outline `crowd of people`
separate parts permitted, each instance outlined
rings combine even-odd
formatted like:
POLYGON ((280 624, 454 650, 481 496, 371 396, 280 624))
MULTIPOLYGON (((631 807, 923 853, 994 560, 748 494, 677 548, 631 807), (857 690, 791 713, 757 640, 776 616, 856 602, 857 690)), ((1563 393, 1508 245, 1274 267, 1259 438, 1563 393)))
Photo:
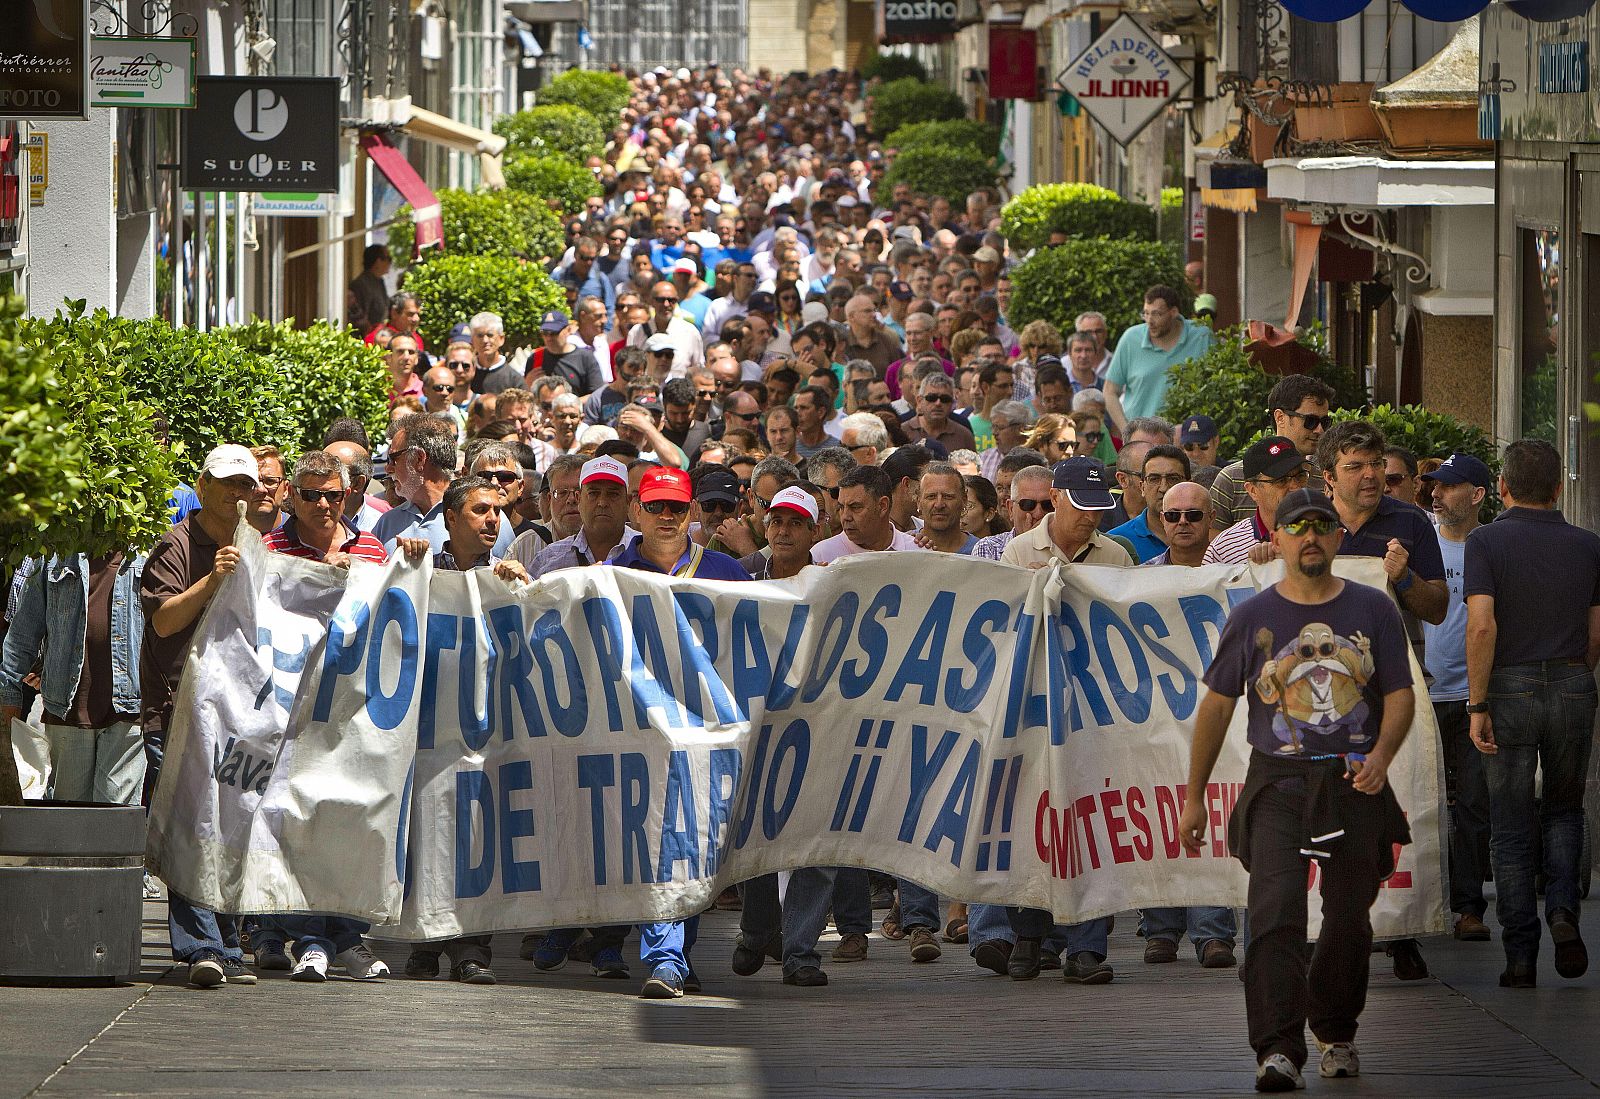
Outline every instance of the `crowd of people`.
MULTIPOLYGON (((232 542, 237 504, 273 550, 334 564, 404 555, 525 584, 562 568, 623 567, 682 577, 770 583, 857 553, 944 552, 1020 566, 1182 567, 1284 560, 1285 585, 1256 598, 1331 609, 1314 623, 1265 604, 1238 618, 1297 642, 1273 655, 1231 627, 1212 669, 1195 747, 1202 785, 1236 698, 1249 695, 1253 769, 1273 767, 1242 857, 1275 873, 1251 878, 1249 930, 1226 908, 1151 908, 1139 913, 1145 964, 1176 963, 1186 934, 1199 966, 1243 971, 1263 1091, 1294 1085, 1308 1056, 1301 1030, 1309 1012, 1327 1076, 1358 1072, 1353 1043, 1372 933, 1367 915, 1393 830, 1375 816, 1332 851, 1330 928, 1308 963, 1301 821, 1329 760, 1360 794, 1377 794, 1412 707, 1402 633, 1424 660, 1448 773, 1450 897, 1456 939, 1489 940, 1484 883, 1493 867, 1508 986, 1533 986, 1540 936, 1533 879, 1542 876, 1558 974, 1585 971, 1576 886, 1600 618, 1600 539, 1561 520, 1559 456, 1544 442, 1513 443, 1498 479, 1472 454, 1412 455, 1364 420, 1331 421, 1332 390, 1309 376, 1282 377, 1261 415, 1266 434, 1240 454, 1219 454, 1218 408, 1173 423, 1161 418, 1169 370, 1212 345, 1209 324, 1180 311, 1189 293, 1154 285, 1142 295, 1143 322, 1113 336, 1099 313, 1079 315, 1068 333, 1045 321, 1009 326, 1011 249, 999 230, 999 195, 977 190, 963 206, 882 184, 888 154, 867 137, 862 83, 842 74, 772 80, 716 70, 643 73, 596 170, 605 192, 566 225, 568 248, 550 269, 568 304, 543 316, 539 347, 511 348, 493 310, 457 318, 445 347, 424 346, 418 300, 400 287, 362 337, 384 348, 393 386, 386 438, 347 418, 295 461, 253 439, 218 447, 174 504, 174 527, 151 552, 31 561, 14 580, 0 682, 0 718, 23 715, 37 687, 53 757, 50 797, 123 802, 149 799, 187 646, 202 610, 240 558, 232 542), (1358 599, 1325 574, 1337 554, 1379 558, 1395 601, 1358 599), (1348 659, 1358 688, 1350 698, 1329 688, 1328 661, 1348 659), (1476 530, 1489 498, 1505 506, 1501 520, 1476 530)), ((819 942, 830 917, 840 936, 833 964, 865 960, 873 927, 921 964, 961 943, 979 968, 1022 981, 1054 969, 1070 984, 1107 984, 1107 919, 1060 927, 1043 911, 944 902, 920 884, 850 868, 795 871, 780 902, 774 878, 746 882, 716 902, 741 914, 732 971, 750 977, 772 959, 792 986, 827 984, 819 942)), ((246 919, 254 967, 319 982, 337 965, 357 979, 387 974, 352 920, 309 916, 246 919)), ((172 950, 196 986, 252 982, 238 921, 170 897, 172 950)), ((530 933, 520 948, 541 972, 585 960, 598 978, 627 978, 626 926, 530 933)), ((698 989, 694 919, 640 926, 644 997, 673 998, 698 989)), ((404 974, 475 983, 495 983, 487 935, 415 948, 404 974)), ((1415 940, 1387 943, 1398 977, 1428 976, 1415 940)), ((371 246, 365 278, 388 267, 384 245, 371 246)))

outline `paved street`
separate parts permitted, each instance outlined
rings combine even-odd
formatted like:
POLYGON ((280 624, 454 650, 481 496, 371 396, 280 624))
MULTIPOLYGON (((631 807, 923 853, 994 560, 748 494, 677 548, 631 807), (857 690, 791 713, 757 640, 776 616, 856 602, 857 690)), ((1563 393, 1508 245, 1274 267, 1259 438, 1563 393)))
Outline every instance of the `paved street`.
MULTIPOLYGON (((874 938, 866 964, 829 966, 831 986, 816 991, 784 987, 774 966, 747 980, 726 969, 737 916, 720 912, 705 917, 695 957, 707 994, 674 1002, 640 1002, 636 982, 599 982, 576 962, 554 975, 515 959, 516 935, 496 939, 496 989, 394 979, 375 985, 336 979, 322 986, 294 984, 275 973, 256 986, 192 992, 166 964, 164 907, 146 905, 146 970, 139 984, 97 989, 0 988, 0 1096, 436 1094, 590 1096, 629 1094, 719 1096, 1236 1095, 1252 1088, 1240 985, 1231 972, 1202 971, 1185 954, 1177 966, 1145 967, 1131 916, 1119 918, 1112 945, 1117 982, 1099 989, 1066 986, 1049 976, 1022 986, 976 969, 958 946, 933 965, 912 967, 901 944, 874 938)), ((1545 986, 1532 993, 1498 989, 1498 944, 1460 944, 1441 937, 1423 945, 1436 977, 1408 985, 1393 980, 1386 958, 1375 955, 1372 994, 1363 1028, 1364 1076, 1355 1082, 1308 1081, 1312 1092, 1402 1096, 1573 1096, 1600 1093, 1599 974, 1574 984, 1541 972, 1545 986)), ((398 971, 405 948, 380 950, 398 971)), ((1591 941, 1600 940, 1600 917, 1585 920, 1591 941)))

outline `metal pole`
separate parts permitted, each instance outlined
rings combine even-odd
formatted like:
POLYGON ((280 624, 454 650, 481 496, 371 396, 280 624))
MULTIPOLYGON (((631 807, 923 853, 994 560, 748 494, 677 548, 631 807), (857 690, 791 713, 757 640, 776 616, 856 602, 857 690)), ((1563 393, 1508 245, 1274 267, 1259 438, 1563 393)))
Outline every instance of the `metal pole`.
POLYGON ((233 256, 234 268, 233 283, 235 298, 238 305, 238 317, 241 322, 247 319, 248 315, 245 305, 244 288, 244 272, 245 262, 244 255, 245 213, 246 192, 239 192, 235 194, 236 228, 233 244, 233 256))
POLYGON ((229 222, 227 207, 227 194, 219 191, 215 194, 217 203, 215 275, 217 327, 225 327, 228 322, 228 279, 229 269, 227 233, 229 222))
POLYGON ((209 276, 209 262, 207 238, 207 217, 205 205, 206 192, 196 190, 195 195, 195 282, 196 292, 195 315, 195 329, 203 332, 209 330, 207 281, 209 276))

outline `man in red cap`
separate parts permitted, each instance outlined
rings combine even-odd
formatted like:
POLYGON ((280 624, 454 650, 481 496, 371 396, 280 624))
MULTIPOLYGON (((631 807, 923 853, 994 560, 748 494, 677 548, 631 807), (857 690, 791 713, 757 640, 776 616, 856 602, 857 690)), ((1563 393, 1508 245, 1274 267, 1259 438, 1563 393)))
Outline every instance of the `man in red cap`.
MULTIPOLYGON (((748 582, 750 575, 730 556, 701 547, 689 538, 688 529, 692 498, 691 479, 685 471, 667 467, 651 468, 640 481, 638 496, 632 506, 632 525, 641 533, 610 559, 609 564, 679 577, 748 582)), ((688 991, 699 992, 700 984, 687 959, 697 935, 698 916, 684 921, 641 923, 641 960, 651 971, 640 992, 641 998, 676 998, 688 991)))

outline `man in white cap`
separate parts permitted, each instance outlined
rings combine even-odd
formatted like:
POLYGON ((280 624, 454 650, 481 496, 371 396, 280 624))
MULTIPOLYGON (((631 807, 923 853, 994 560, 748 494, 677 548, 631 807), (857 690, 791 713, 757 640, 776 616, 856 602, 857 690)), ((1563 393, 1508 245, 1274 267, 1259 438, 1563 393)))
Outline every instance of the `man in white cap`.
MULTIPOLYGON (((141 720, 146 752, 145 798, 147 805, 160 769, 177 686, 197 623, 207 605, 239 562, 240 552, 232 543, 242 507, 258 489, 260 475, 255 457, 243 445, 223 444, 207 454, 195 487, 202 506, 171 528, 150 551, 140 584, 140 601, 146 618, 139 670, 142 696, 141 720)), ((239 943, 237 916, 214 913, 173 894, 169 900, 169 931, 174 960, 187 965, 192 987, 210 988, 227 983, 254 984, 257 976, 245 967, 239 943)))
POLYGON ((692 322, 677 315, 681 295, 677 287, 670 281, 656 282, 651 291, 652 315, 645 321, 635 326, 628 335, 626 346, 644 348, 652 335, 664 335, 669 341, 675 356, 668 377, 685 376, 690 370, 704 362, 704 348, 700 333, 692 322))
POLYGON ((534 579, 561 569, 587 566, 605 561, 613 549, 634 533, 627 527, 628 505, 628 468, 619 460, 609 455, 588 460, 581 467, 577 489, 581 525, 577 534, 559 540, 540 551, 534 558, 530 574, 534 579))

